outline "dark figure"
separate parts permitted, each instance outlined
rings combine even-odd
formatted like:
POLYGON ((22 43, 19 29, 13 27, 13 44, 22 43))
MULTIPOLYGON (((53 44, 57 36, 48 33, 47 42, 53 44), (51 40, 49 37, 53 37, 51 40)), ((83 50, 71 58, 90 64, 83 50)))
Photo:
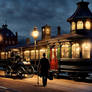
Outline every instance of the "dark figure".
POLYGON ((48 71, 50 67, 48 59, 46 59, 46 55, 47 54, 43 53, 43 57, 40 61, 40 69, 42 78, 43 86, 45 87, 47 84, 48 71))

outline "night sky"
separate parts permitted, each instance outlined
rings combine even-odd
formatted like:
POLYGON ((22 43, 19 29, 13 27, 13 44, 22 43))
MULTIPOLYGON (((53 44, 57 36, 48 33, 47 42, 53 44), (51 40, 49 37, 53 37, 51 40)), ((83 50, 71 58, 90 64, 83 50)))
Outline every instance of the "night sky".
MULTIPOLYGON (((34 26, 37 26, 40 32, 41 30, 41 26, 45 26, 43 25, 47 24, 53 27, 52 29, 53 29, 52 31, 54 31, 54 27, 55 29, 57 26, 61 26, 61 29, 62 33, 68 33, 70 29, 69 24, 66 20, 67 20, 67 18, 71 16, 74 12, 75 11, 77 6, 76 5, 77 2, 82 0, 0 0, 0 26, 5 23, 6 18, 7 20, 8 28, 12 30, 14 32, 16 32, 17 31, 20 37, 21 36, 30 37, 32 39, 30 36, 30 32, 32 31, 34 26)), ((83 0, 86 1, 90 2, 90 3, 89 7, 91 11, 92 9, 92 0, 83 0)), ((55 32, 52 33, 56 34, 55 33, 55 32)))

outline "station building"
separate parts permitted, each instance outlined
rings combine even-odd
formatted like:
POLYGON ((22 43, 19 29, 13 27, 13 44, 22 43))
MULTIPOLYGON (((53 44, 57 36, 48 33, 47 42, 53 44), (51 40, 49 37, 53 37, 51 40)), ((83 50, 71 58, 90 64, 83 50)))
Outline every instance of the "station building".
MULTIPOLYGON (((60 34, 60 27, 58 27, 57 33, 58 33, 56 37, 51 37, 51 27, 48 25, 43 26, 42 29, 42 38, 39 42, 38 40, 37 42, 36 59, 41 59, 44 52, 46 53, 47 57, 52 65, 52 69, 56 69, 58 61, 63 60, 67 61, 72 61, 91 60, 92 58, 92 13, 89 8, 89 6, 88 8, 89 2, 82 1, 77 3, 77 8, 73 15, 67 19, 67 22, 71 23, 70 24, 70 33, 68 34, 60 34)), ((16 45, 9 49, 9 51, 17 51, 24 59, 29 60, 34 60, 35 58, 34 44, 29 44, 25 46, 18 46, 16 45)), ((5 53, 7 53, 6 51, 5 53)), ((1 56, 2 58, 2 55, 1 56)))
MULTIPOLYGON (((18 35, 16 31, 15 35, 9 28, 8 30, 8 25, 7 24, 3 24, 1 28, 0 29, 0 59, 5 59, 7 55, 10 55, 7 53, 5 53, 7 47, 10 46, 15 46, 18 42, 18 35)), ((9 53, 10 53, 10 52, 9 51, 9 53)))

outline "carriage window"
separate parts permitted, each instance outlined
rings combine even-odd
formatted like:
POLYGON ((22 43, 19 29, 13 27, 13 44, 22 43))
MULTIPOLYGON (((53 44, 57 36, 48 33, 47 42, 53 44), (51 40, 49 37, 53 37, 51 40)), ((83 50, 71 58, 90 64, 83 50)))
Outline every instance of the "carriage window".
POLYGON ((1 59, 5 59, 5 52, 1 52, 1 59))
MULTIPOLYGON (((31 50, 31 59, 35 59, 35 50, 31 50)), ((36 58, 37 60, 39 55, 38 54, 38 50, 36 50, 36 58)))
MULTIPOLYGON (((47 50, 46 49, 40 49, 40 60, 43 57, 43 53, 46 53, 46 55, 47 55, 47 50)), ((46 56, 47 57, 47 56, 46 56)))
POLYGON ((36 50, 36 59, 38 59, 38 50, 36 50))
POLYGON ((30 51, 24 51, 24 57, 28 62, 30 58, 30 51))
POLYGON ((33 50, 31 50, 31 59, 35 59, 35 51, 33 50))
POLYGON ((62 45, 61 50, 61 57, 64 58, 69 58, 69 54, 70 48, 69 50, 69 45, 65 44, 66 45, 62 45))
POLYGON ((78 21, 77 24, 77 29, 83 29, 83 22, 82 21, 78 21))
POLYGON ((82 57, 85 58, 90 58, 90 45, 92 45, 88 42, 86 42, 82 44, 82 57))
POLYGON ((79 58, 80 56, 80 47, 78 43, 74 44, 72 46, 72 58, 79 58))

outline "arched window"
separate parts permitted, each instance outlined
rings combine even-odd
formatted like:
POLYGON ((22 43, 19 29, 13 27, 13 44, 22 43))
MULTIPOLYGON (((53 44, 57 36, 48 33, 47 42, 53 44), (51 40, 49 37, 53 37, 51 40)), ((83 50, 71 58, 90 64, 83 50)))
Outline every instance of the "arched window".
POLYGON ((43 56, 43 53, 47 53, 47 50, 45 48, 41 48, 43 49, 40 49, 40 60, 43 56))
POLYGON ((72 22, 72 28, 71 26, 72 30, 75 30, 75 26, 76 26, 75 22, 72 22))
POLYGON ((80 47, 78 43, 76 43, 72 45, 72 58, 79 58, 80 56, 80 47))
POLYGON ((24 58, 28 61, 30 61, 30 53, 32 53, 28 50, 24 51, 24 58))
POLYGON ((65 43, 66 44, 62 45, 61 50, 61 57, 64 58, 69 58, 69 53, 70 49, 69 48, 69 44, 65 43))
POLYGON ((82 21, 78 21, 77 24, 77 29, 83 29, 83 22, 82 21))
POLYGON ((83 58, 90 58, 90 50, 91 46, 90 42, 84 42, 82 45, 82 54, 83 58))
POLYGON ((90 21, 86 21, 85 26, 86 29, 90 30, 91 28, 91 22, 90 21))

